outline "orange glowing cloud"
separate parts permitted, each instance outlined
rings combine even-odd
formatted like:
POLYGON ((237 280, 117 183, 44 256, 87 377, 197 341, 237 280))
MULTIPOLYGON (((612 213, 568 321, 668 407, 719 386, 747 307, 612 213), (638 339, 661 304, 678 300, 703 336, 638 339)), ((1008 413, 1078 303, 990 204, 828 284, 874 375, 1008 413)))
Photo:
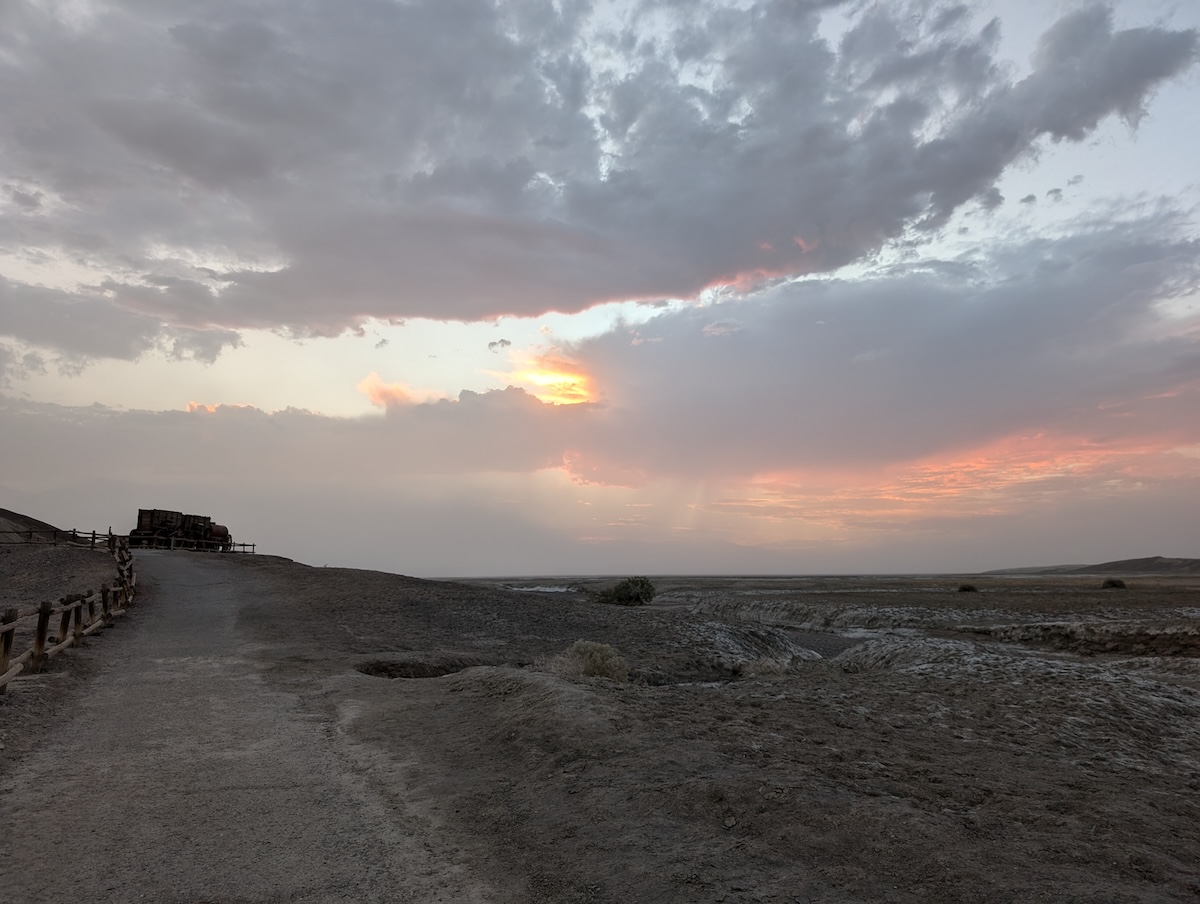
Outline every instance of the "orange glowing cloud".
POLYGON ((251 405, 236 403, 231 404, 225 403, 214 405, 189 401, 184 409, 188 413, 214 414, 223 409, 227 410, 240 409, 244 410, 255 408, 251 405))
POLYGON ((508 373, 495 375, 507 379, 513 385, 521 386, 542 402, 557 405, 569 405, 596 401, 591 378, 580 365, 557 354, 547 354, 528 359, 524 366, 508 373))
POLYGON ((415 401, 411 390, 407 385, 399 383, 385 383, 377 373, 371 372, 368 376, 358 383, 356 389, 366 395, 372 404, 378 407, 387 408, 411 404, 415 401))
POLYGON ((1113 497, 1135 492, 1156 481, 1181 478, 1200 479, 1200 455, 1192 452, 1197 447, 1141 440, 1098 444, 1079 437, 1040 434, 1005 438, 965 455, 940 456, 870 473, 848 474, 795 472, 763 475, 704 506, 706 512, 764 522, 821 525, 835 531, 909 529, 921 519, 953 519, 1010 513, 1049 503, 1060 497, 1113 497))

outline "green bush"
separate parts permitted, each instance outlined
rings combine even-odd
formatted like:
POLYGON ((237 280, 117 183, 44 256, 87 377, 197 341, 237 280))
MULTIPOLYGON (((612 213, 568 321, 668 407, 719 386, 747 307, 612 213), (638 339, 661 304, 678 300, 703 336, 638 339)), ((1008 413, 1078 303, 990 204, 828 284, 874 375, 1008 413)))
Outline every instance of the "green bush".
POLYGON ((629 674, 629 666, 616 649, 609 645, 590 641, 578 640, 565 651, 541 663, 542 667, 552 673, 566 678, 589 677, 601 677, 619 681, 627 681, 629 674))
POLYGON ((1123 580, 1116 578, 1106 578, 1102 584, 1102 589, 1126 589, 1126 585, 1123 580))
POLYGON ((958 588, 958 592, 979 592, 977 587, 973 584, 967 583, 963 583, 958 588))
POLYGON ((656 590, 652 582, 644 576, 638 576, 625 579, 613 586, 600 591, 594 597, 597 602, 611 604, 632 606, 648 604, 656 594, 656 590))

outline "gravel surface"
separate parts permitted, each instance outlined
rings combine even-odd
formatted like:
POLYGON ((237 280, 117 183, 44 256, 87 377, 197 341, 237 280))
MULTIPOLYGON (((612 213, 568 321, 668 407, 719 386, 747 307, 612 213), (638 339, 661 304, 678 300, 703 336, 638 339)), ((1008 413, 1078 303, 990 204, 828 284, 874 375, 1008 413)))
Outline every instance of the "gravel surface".
POLYGON ((442 851, 420 821, 370 790, 329 739, 324 726, 303 711, 294 695, 264 683, 253 645, 237 631, 237 614, 257 588, 204 557, 147 552, 138 555, 140 574, 160 588, 151 601, 139 601, 133 628, 110 641, 87 693, 32 753, 4 775, 0 791, 0 825, 21 827, 0 841, 0 890, 12 902, 245 901, 373 901, 466 902, 487 900, 486 886, 454 864, 453 851, 442 851))
POLYGON ((67 594, 85 594, 91 590, 98 590, 103 583, 113 584, 117 575, 114 561, 106 549, 89 549, 80 546, 23 545, 0 545, 0 612, 13 605, 23 611, 34 610, 42 600, 57 601, 67 594))
POLYGON ((43 699, 54 723, 7 722, 34 741, 0 756, 0 824, 21 828, 0 840, 0 887, 15 900, 310 901, 681 902, 1182 901, 1200 897, 1200 661, 1196 643, 1200 590, 1193 582, 1138 578, 1127 591, 1100 591, 1096 579, 976 579, 980 593, 956 593, 954 578, 663 579, 657 605, 633 609, 597 605, 580 593, 517 592, 493 585, 428 582, 389 574, 303 567, 282 559, 164 552, 138 554, 143 598, 130 615, 0 703, 0 721, 42 686, 62 689, 43 699), (578 639, 612 645, 629 662, 629 681, 577 676, 557 656, 578 639), (52 853, 65 840, 73 856, 52 853))

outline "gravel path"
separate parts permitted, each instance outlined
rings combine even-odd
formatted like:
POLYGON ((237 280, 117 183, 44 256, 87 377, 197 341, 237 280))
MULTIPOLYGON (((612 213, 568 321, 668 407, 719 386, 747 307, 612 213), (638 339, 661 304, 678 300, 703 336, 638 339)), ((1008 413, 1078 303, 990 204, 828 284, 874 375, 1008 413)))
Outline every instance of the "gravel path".
POLYGON ((7 902, 248 901, 487 901, 492 895, 472 876, 439 868, 438 850, 416 817, 397 809, 394 792, 387 802, 355 776, 325 723, 301 709, 296 696, 264 683, 251 648, 235 632, 238 613, 255 596, 256 584, 213 557, 149 552, 138 554, 139 573, 154 599, 127 617, 132 628, 106 636, 104 663, 88 687, 87 706, 55 727, 46 741, 0 782, 0 891, 7 902))

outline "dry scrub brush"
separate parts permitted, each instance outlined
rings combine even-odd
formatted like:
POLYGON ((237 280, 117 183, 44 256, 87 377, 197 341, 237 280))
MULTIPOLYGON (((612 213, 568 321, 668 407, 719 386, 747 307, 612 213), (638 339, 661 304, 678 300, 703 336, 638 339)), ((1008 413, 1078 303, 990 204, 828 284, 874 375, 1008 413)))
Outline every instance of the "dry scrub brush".
POLYGON ((651 581, 647 577, 637 576, 622 580, 612 587, 600 591, 594 595, 595 601, 603 603, 632 606, 649 604, 656 594, 656 589, 651 581))
POLYGON ((614 647, 602 643, 580 640, 574 643, 565 651, 538 663, 543 670, 564 678, 572 679, 582 677, 602 677, 617 681, 627 681, 629 676, 629 665, 614 647))

